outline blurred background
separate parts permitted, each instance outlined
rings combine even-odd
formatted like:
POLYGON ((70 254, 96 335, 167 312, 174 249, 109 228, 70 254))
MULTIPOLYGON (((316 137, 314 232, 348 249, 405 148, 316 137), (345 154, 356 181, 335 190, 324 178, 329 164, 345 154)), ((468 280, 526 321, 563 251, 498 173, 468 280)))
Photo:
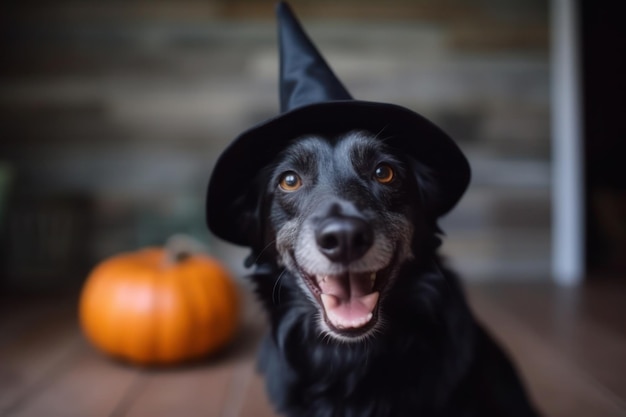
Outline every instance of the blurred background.
MULTIPOLYGON (((163 243, 172 233, 186 232, 205 241, 240 269, 239 254, 209 236, 204 223, 204 193, 213 162, 232 138, 252 125, 278 113, 277 62, 273 1, 165 1, 152 2, 130 1, 16 2, 5 6, 1 14, 0 147, 2 186, 3 286, 41 288, 76 284, 94 262, 119 251, 163 243)), ((441 126, 458 142, 470 159, 474 174, 470 190, 459 207, 442 224, 448 236, 444 250, 469 279, 548 279, 550 271, 550 166, 548 8, 544 1, 395 1, 338 2, 296 1, 293 5, 317 44, 353 95, 360 99, 396 103, 418 111, 441 126)))
MULTIPOLYGON (((278 69, 273 0, 42 1, 30 0, 0 2, 0 293, 5 303, 14 294, 56 294, 79 289, 90 269, 102 259, 120 252, 163 243, 172 234, 185 233, 205 242, 239 277, 245 274, 241 261, 247 252, 211 237, 204 223, 205 189, 213 164, 221 151, 240 132, 278 113, 278 69)), ((397 103, 421 113, 447 131, 467 154, 473 169, 473 181, 461 204, 441 222, 447 236, 442 250, 468 283, 549 284, 552 280, 552 173, 550 3, 542 0, 360 0, 292 0, 292 5, 316 44, 356 99, 397 103)), ((626 265, 626 176, 620 166, 625 150, 624 112, 626 37, 620 21, 619 1, 574 1, 580 16, 580 65, 583 101, 582 130, 585 231, 585 283, 612 277, 622 283, 626 265)), ((607 318, 624 312, 612 309, 607 318)))

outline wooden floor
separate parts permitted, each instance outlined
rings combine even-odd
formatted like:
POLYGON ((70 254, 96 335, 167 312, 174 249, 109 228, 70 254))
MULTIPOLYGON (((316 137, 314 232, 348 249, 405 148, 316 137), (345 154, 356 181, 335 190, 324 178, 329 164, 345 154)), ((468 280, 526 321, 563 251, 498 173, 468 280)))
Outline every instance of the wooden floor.
MULTIPOLYGON (((90 347, 80 334, 75 317, 76 296, 5 297, 0 299, 0 416, 21 417, 137 417, 182 416, 256 417, 275 416, 265 397, 262 380, 255 374, 254 351, 264 327, 248 320, 236 341, 226 353, 201 363, 181 368, 156 370, 136 369, 107 359, 90 347)), ((541 285, 475 285, 468 288, 470 299, 478 316, 487 324, 515 358, 535 400, 548 417, 601 417, 626 416, 626 282, 621 285, 605 282, 586 286, 579 290, 567 290, 541 285)))

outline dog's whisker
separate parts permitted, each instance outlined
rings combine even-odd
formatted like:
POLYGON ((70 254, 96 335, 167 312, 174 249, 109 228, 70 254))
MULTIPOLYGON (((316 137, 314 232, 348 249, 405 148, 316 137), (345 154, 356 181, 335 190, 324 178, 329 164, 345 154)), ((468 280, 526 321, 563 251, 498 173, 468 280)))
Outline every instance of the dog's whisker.
POLYGON ((282 283, 281 282, 287 270, 283 270, 275 282, 272 291, 272 301, 274 305, 279 305, 280 303, 280 297, 281 287, 282 283), (278 295, 276 298, 276 291, 278 287, 278 295))
POLYGON ((261 257, 264 253, 267 250, 271 247, 276 243, 276 239, 272 240, 258 253, 254 261, 254 264, 257 264, 261 257))
POLYGON ((380 135, 387 129, 389 125, 388 124, 383 127, 374 135, 374 139, 384 142, 392 137, 390 136, 389 136, 385 138, 381 138, 380 135))

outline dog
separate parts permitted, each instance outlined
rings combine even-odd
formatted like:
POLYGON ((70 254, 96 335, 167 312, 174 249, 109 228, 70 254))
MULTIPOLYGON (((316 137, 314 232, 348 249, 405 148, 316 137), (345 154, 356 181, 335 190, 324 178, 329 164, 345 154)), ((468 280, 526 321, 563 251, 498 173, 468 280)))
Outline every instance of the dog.
POLYGON ((234 139, 217 160, 207 190, 207 225, 217 237, 252 249, 245 265, 254 268, 251 277, 268 316, 270 328, 259 352, 259 367, 266 377, 268 394, 277 411, 288 417, 537 417, 510 360, 472 315, 456 275, 444 265, 437 252, 442 242, 438 220, 455 206, 469 185, 471 170, 466 157, 450 137, 422 115, 395 104, 355 100, 327 64, 286 3, 277 4, 280 53, 280 114, 247 130, 234 139))
POLYGON ((260 171, 246 194, 231 211, 244 229, 258 234, 258 249, 247 262, 259 265, 252 277, 269 318, 271 330, 263 342, 259 356, 260 370, 266 375, 269 397, 279 412, 291 417, 405 416, 444 417, 524 417, 537 416, 509 359, 473 317, 456 276, 444 266, 437 252, 441 233, 433 212, 440 190, 424 165, 367 131, 353 131, 331 136, 309 135, 297 138, 260 171))

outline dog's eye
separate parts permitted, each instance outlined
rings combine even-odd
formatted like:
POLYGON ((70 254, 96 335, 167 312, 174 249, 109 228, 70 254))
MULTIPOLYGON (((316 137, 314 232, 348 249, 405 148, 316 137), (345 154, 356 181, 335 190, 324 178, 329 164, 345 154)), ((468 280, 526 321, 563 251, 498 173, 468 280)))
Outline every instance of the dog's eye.
POLYGON ((289 192, 297 191, 302 185, 302 181, 300 177, 294 171, 289 171, 282 174, 280 178, 279 185, 282 190, 289 192))
POLYGON ((389 165, 385 164, 381 164, 376 167, 374 172, 374 176, 375 180, 382 184, 387 184, 394 180, 395 174, 393 170, 389 165))

